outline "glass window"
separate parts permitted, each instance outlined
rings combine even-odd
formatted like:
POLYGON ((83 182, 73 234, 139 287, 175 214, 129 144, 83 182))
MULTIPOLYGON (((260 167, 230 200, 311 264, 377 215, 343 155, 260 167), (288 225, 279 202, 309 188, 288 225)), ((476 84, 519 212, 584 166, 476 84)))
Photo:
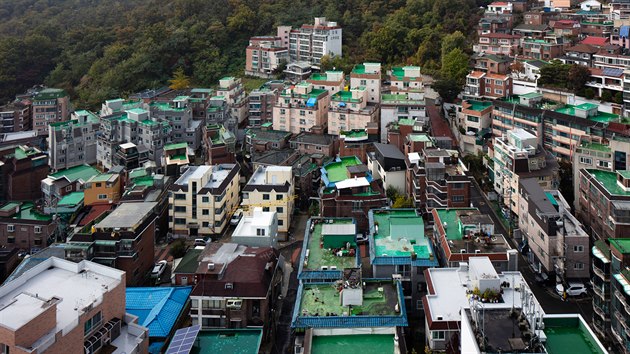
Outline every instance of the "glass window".
POLYGON ((270 195, 268 194, 263 194, 263 200, 270 200, 270 195))

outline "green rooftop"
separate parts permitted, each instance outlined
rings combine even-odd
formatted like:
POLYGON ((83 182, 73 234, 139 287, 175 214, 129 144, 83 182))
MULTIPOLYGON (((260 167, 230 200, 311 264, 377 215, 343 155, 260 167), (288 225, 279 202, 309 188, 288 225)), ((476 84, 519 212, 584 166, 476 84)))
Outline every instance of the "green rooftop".
POLYGON ((54 179, 67 178, 70 182, 74 182, 80 180, 86 182, 92 177, 100 174, 100 171, 93 167, 86 165, 80 165, 48 175, 54 179))
POLYGON ((187 148, 188 146, 188 144, 184 142, 185 143, 180 143, 166 144, 163 149, 166 150, 180 149, 187 148))
POLYGON ((547 338, 545 345, 548 354, 564 354, 568 352, 572 354, 603 354, 604 350, 592 333, 579 317, 563 317, 559 318, 544 318, 544 332, 547 338))
POLYGON ((19 160, 27 158, 30 156, 35 155, 40 153, 42 152, 33 148, 27 148, 27 150, 26 150, 20 146, 19 146, 15 148, 15 150, 14 154, 15 158, 19 160))
POLYGON ((413 119, 407 118, 402 118, 398 120, 397 123, 398 124, 400 125, 411 126, 415 125, 417 121, 413 119))
POLYGON ((90 181, 91 182, 106 182, 110 180, 113 177, 119 175, 112 173, 102 173, 104 174, 97 175, 91 178, 90 181))
POLYGON ((131 170, 129 173, 129 178, 132 179, 140 177, 147 176, 148 174, 146 169, 142 168, 138 168, 131 170))
POLYGON ((362 101, 361 99, 354 99, 352 96, 352 92, 350 91, 340 91, 336 93, 331 97, 331 100, 336 101, 358 103, 362 101))
POLYGON ((415 142, 429 142, 431 141, 431 137, 428 136, 430 135, 424 134, 409 134, 408 137, 409 140, 415 142))
POLYGON ((37 93, 34 98, 36 100, 45 100, 56 99, 68 96, 64 89, 51 88, 47 88, 37 93))
POLYGON ((82 192, 74 192, 64 196, 58 203, 58 206, 75 206, 83 202, 84 198, 84 192, 80 191, 82 192))
POLYGON ((328 175, 328 179, 331 183, 342 181, 348 178, 347 168, 351 166, 359 165, 363 163, 356 157, 354 156, 347 156, 340 159, 342 161, 333 162, 323 167, 328 175))
MULTIPOLYGON (((555 110, 557 112, 569 115, 576 116, 576 110, 590 110, 597 107, 597 105, 586 103, 576 106, 570 105, 566 105, 562 107, 555 110)), ((620 121, 620 116, 616 114, 609 113, 598 111, 597 110, 597 114, 593 116, 589 116, 588 119, 596 122, 605 123, 616 121, 620 121)), ((621 122, 625 122, 628 120, 625 118, 621 118, 621 122)))
POLYGON ((328 75, 325 73, 313 73, 309 79, 315 81, 328 81, 328 75))
POLYGON ((394 334, 363 334, 361 335, 332 335, 312 336, 311 354, 346 354, 351 353, 374 354, 394 354, 394 334))
POLYGON ((580 145, 581 149, 582 148, 599 151, 604 152, 611 152, 610 147, 606 145, 600 143, 594 142, 582 142, 580 145))
POLYGON ((611 195, 630 196, 630 192, 627 191, 623 188, 617 183, 617 172, 612 172, 593 169, 587 169, 587 172, 594 176, 594 177, 611 195))
POLYGON ((215 354, 219 353, 226 354, 256 354, 259 352, 262 339, 262 329, 218 329, 216 330, 206 330, 200 331, 194 344, 190 352, 192 354, 215 354))
MULTIPOLYGON (((292 91, 292 95, 287 94, 285 90, 281 92, 280 96, 287 97, 292 97, 305 99, 314 98, 319 98, 319 96, 323 94, 328 93, 328 91, 323 89, 312 89, 309 93, 305 95, 299 94, 294 91, 292 91)), ((300 84, 297 85, 300 86, 300 84)), ((300 83, 303 84, 305 83, 300 83)))
POLYGON ((530 92, 523 94, 519 95, 520 97, 524 97, 529 99, 536 98, 544 96, 543 95, 537 92, 533 91, 534 92, 530 92))
POLYGON ((349 308, 341 305, 340 296, 336 283, 324 284, 314 284, 304 283, 299 312, 302 316, 326 316, 326 314, 341 316, 346 313, 351 316, 373 316, 384 315, 393 316, 397 315, 395 307, 398 303, 398 291, 395 283, 391 281, 370 281, 364 280, 366 284, 363 293, 363 304, 360 306, 352 306, 349 314, 349 308))
MULTIPOLYGON (((342 270, 345 268, 352 268, 357 267, 357 261, 355 256, 351 256, 347 253, 340 257, 335 254, 332 249, 325 248, 322 233, 323 225, 328 225, 326 224, 319 223, 314 225, 313 231, 309 236, 307 248, 309 254, 308 259, 304 266, 304 270, 321 270, 321 266, 326 266, 329 270, 331 266, 335 266, 338 270, 342 270)), ((334 221, 333 224, 353 224, 353 219, 330 219, 334 221)), ((352 239, 352 244, 354 244, 355 232, 351 235, 352 239)), ((315 219, 311 219, 312 223, 315 219)))
POLYGON ((409 99, 406 94, 382 94, 381 97, 381 101, 387 104, 394 104, 398 103, 405 104, 425 104, 425 100, 417 100, 409 99))
POLYGON ((19 207, 21 203, 17 202, 10 202, 6 204, 4 204, 1 208, 0 206, 0 211, 5 212, 12 210, 17 207, 19 207))
POLYGON ((436 209, 441 222, 447 224, 446 231, 446 236, 448 240, 458 241, 463 239, 464 231, 463 233, 458 215, 458 211, 465 210, 475 210, 475 208, 449 208, 445 209, 436 209))
POLYGON ((492 102, 483 101, 467 100, 469 101, 465 101, 471 105, 471 106, 466 109, 468 109, 480 112, 492 106, 492 102))
POLYGON ((204 251, 201 249, 197 249, 195 248, 188 251, 181 260, 177 266, 173 271, 174 274, 179 273, 195 273, 199 265, 198 256, 204 251))
POLYGON ((165 102, 152 102, 149 107, 155 108, 161 111, 177 111, 179 112, 187 110, 189 108, 183 107, 179 108, 171 106, 169 103, 165 102))
POLYGON ((617 239, 610 238, 609 240, 611 248, 614 248, 622 254, 630 254, 630 238, 615 238, 617 239))
POLYGON ((412 66, 408 66, 404 67, 396 67, 392 68, 392 75, 396 77, 398 80, 402 80, 405 78, 411 80, 421 80, 421 77, 405 77, 404 72, 404 68, 411 69, 420 69, 420 67, 412 66))
POLYGON ((429 259, 433 256, 430 249, 428 240, 424 234, 424 225, 422 217, 418 215, 416 211, 411 209, 390 209, 388 210, 375 210, 373 214, 375 229, 378 228, 374 235, 374 249, 376 257, 390 257, 411 256, 412 252, 416 254, 419 259, 429 259))
POLYGON ((138 114, 142 114, 147 113, 147 111, 141 108, 133 108, 126 111, 126 112, 138 114))
POLYGON ((33 220, 40 221, 52 221, 52 216, 44 214, 36 210, 34 204, 30 202, 26 202, 21 205, 19 212, 12 216, 13 219, 33 220))
POLYGON ((154 185, 154 177, 152 176, 145 176, 141 177, 137 177, 132 180, 134 185, 138 185, 142 186, 151 187, 154 185))
POLYGON ((342 131, 341 130, 340 135, 344 135, 347 138, 361 138, 369 136, 365 130, 353 130, 351 131, 342 131))

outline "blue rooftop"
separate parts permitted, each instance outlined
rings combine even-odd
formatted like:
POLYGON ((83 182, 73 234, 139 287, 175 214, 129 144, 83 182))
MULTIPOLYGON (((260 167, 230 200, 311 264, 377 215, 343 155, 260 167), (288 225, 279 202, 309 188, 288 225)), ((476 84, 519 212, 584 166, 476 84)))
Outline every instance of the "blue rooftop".
POLYGON ((183 309, 187 301, 192 290, 191 286, 184 287, 148 287, 126 288, 126 311, 138 317, 138 324, 149 328, 149 337, 154 338, 165 338, 169 336, 183 309))

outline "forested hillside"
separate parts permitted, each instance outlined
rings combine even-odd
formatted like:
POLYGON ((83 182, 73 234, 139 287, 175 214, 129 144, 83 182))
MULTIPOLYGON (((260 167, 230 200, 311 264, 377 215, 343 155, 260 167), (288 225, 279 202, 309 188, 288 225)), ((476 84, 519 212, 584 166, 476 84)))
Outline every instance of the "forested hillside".
POLYGON ((423 66, 424 70, 435 71, 441 67, 442 37, 458 30, 472 38, 479 15, 479 6, 488 2, 479 0, 187 0, 5 0, 0 2, 0 102, 5 102, 32 85, 44 82, 48 85, 65 88, 70 92, 78 106, 95 107, 105 99, 164 84, 180 66, 200 86, 214 85, 218 78, 226 74, 240 75, 244 67, 244 50, 250 36, 272 34, 279 24, 298 26, 303 23, 312 23, 314 16, 323 16, 340 23, 344 30, 344 60, 338 64, 344 67, 364 60, 379 61, 386 65, 411 63, 423 66))

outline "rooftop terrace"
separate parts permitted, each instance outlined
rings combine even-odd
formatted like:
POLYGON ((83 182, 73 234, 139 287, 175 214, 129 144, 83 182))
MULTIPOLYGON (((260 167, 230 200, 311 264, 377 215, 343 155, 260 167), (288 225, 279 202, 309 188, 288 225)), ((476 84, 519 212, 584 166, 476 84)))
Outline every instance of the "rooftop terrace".
MULTIPOLYGON (((625 122, 629 121, 623 117, 620 121, 620 116, 616 114, 609 113, 598 111, 596 115, 588 117, 588 119, 597 122, 606 123, 616 121, 625 122)), ((594 105, 586 103, 577 106, 571 105, 566 105, 562 107, 554 110, 557 112, 569 115, 576 116, 576 109, 579 110, 592 109, 594 105)))
MULTIPOLYGON (((328 218, 324 219, 314 218, 309 220, 306 231, 305 240, 305 249, 302 253, 302 263, 300 275, 301 279, 304 271, 335 271, 330 267, 336 267, 337 271, 329 275, 334 279, 340 279, 340 272, 345 268, 353 268, 357 267, 359 263, 359 259, 356 253, 356 245, 355 240, 356 226, 352 233, 348 232, 344 235, 341 233, 332 236, 324 235, 323 228, 333 229, 339 225, 350 225, 354 226, 354 220, 349 218, 328 218), (327 236, 334 238, 338 238, 341 243, 350 242, 351 247, 354 251, 347 250, 341 251, 341 256, 338 256, 334 248, 326 248, 330 242, 323 239, 327 236)), ((320 278, 330 278, 328 276, 320 278)), ((338 229, 344 228, 343 226, 338 229)))
POLYGON ((364 335, 337 335, 313 336, 311 347, 311 354, 343 354, 352 353, 375 354, 394 354, 394 334, 366 334, 364 335))
POLYGON ((334 94, 331 98, 331 100, 336 101, 346 102, 355 103, 359 103, 363 100, 359 99, 354 99, 351 91, 338 91, 338 92, 334 94))
POLYGON ((587 326, 584 321, 580 316, 568 316, 562 317, 550 316, 544 318, 544 325, 545 323, 544 333, 547 338, 545 348, 549 354, 562 354, 567 352, 567 348, 571 348, 571 353, 578 354, 603 354, 607 352, 591 330, 587 326))
POLYGON ((405 94, 381 94, 381 101, 385 104, 399 104, 420 105, 425 105, 425 101, 418 99, 411 99, 405 94))
POLYGON ((417 266, 424 265, 437 265, 437 260, 434 256, 433 250, 429 240, 424 236, 424 225, 422 217, 418 215, 416 211, 412 209, 381 209, 377 210, 371 210, 369 214, 370 222, 370 255, 372 260, 377 264, 381 262, 394 262, 397 264, 413 264, 417 266))
POLYGON ((338 161, 332 162, 324 166, 323 169, 327 176, 328 181, 332 183, 342 181, 348 178, 347 168, 353 166, 363 164, 357 157, 353 156, 346 156, 348 157, 343 157, 338 161))
MULTIPOLYGON (((487 215, 480 214, 476 208, 449 208, 447 209, 434 209, 440 219, 435 221, 443 226, 445 222, 447 227, 441 226, 445 230, 445 234, 451 253, 459 253, 466 249, 466 253, 473 253, 478 250, 483 253, 492 253, 505 252, 511 248, 503 236, 494 234, 489 237, 478 236, 473 238, 465 237, 467 232, 472 222, 466 219, 465 226, 460 219, 460 215, 467 215, 466 217, 470 219, 479 219, 480 225, 493 224, 491 220, 483 220, 488 219, 487 215)), ((474 232, 480 231, 475 228, 474 232)))
POLYGON ((468 100, 470 101, 465 101, 471 105, 466 109, 477 111, 480 112, 492 106, 492 103, 487 101, 482 101, 468 100))
POLYGON ((262 329, 219 329, 217 330, 201 330, 197 336, 197 340, 190 353, 193 354, 213 354, 218 353, 229 354, 255 354, 259 351, 262 339, 262 329))
POLYGON ((626 196, 630 196, 630 191, 627 191, 623 188, 617 183, 617 172, 611 172, 607 171, 592 169, 586 169, 611 195, 626 196))

